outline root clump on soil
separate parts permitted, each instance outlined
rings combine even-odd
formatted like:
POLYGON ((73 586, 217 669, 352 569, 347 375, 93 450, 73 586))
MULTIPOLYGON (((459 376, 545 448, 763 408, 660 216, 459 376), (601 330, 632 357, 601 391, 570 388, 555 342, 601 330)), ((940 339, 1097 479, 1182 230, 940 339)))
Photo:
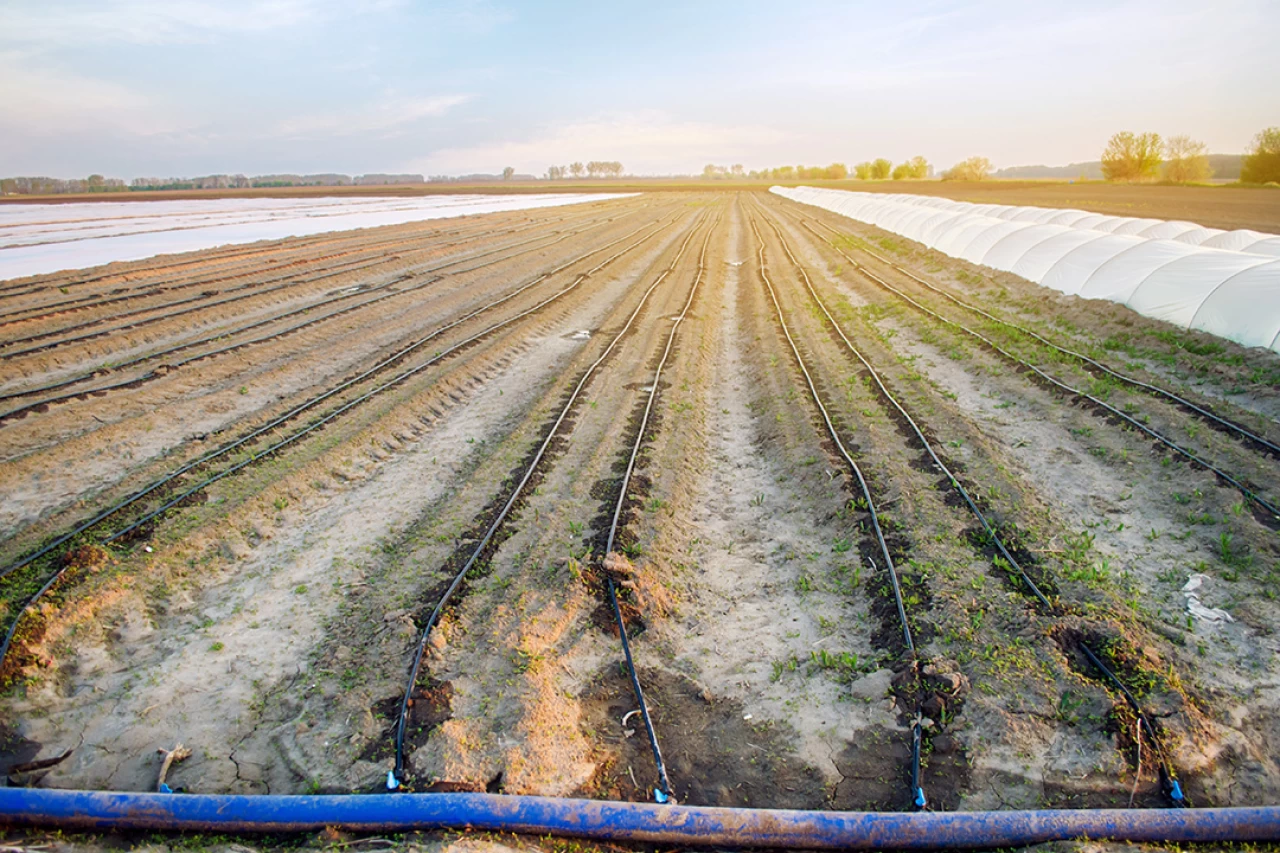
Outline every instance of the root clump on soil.
POLYGON ((603 561, 603 568, 620 590, 619 604, 626 622, 643 624, 648 619, 666 617, 672 612, 674 605, 672 594, 663 583, 655 567, 649 563, 636 565, 624 555, 616 552, 610 552, 603 561))

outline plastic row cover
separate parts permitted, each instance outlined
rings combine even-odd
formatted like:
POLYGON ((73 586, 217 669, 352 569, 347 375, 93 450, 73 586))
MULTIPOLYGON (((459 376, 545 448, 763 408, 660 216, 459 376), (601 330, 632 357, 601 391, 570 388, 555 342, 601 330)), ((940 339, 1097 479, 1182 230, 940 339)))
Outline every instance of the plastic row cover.
POLYGON ((909 238, 956 258, 1006 271, 1065 293, 1120 302, 1147 316, 1225 337, 1247 346, 1263 346, 1280 352, 1280 236, 1250 231, 1221 231, 1183 222, 1105 216, 1084 211, 967 203, 926 196, 862 193, 806 187, 772 188, 775 194, 837 213, 909 238))
POLYGON ((538 208, 622 198, 633 194, 563 194, 433 196, 411 197, 346 197, 162 201, 96 202, 62 204, 21 204, 0 206, 0 280, 216 247, 362 228, 368 228, 441 218, 538 208))

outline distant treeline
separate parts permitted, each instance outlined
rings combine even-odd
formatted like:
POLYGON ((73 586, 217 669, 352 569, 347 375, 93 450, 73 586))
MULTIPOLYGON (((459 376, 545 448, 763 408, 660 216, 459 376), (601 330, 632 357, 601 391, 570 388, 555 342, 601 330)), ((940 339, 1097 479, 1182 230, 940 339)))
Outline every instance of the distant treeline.
POLYGON ((848 176, 848 167, 842 163, 833 163, 827 166, 808 167, 803 165, 793 166, 784 166, 767 169, 748 171, 740 163, 729 166, 708 164, 703 168, 702 179, 725 179, 778 180, 784 181, 801 180, 842 180, 848 176))
MULTIPOLYGON (((1031 180, 1049 178, 1067 179, 1080 178, 1091 180, 1104 180, 1101 160, 1076 163, 1055 167, 1040 165, 1010 167, 998 170, 993 175, 998 178, 1031 180)), ((1208 154, 1207 159, 1214 178, 1235 181, 1240 179, 1244 154, 1208 154)))
POLYGON ((37 195, 82 193, 211 189, 239 189, 257 187, 332 186, 369 186, 415 184, 426 183, 422 174, 368 174, 353 177, 339 174, 315 174, 311 175, 283 174, 253 176, 220 174, 190 178, 172 178, 146 177, 134 178, 127 185, 123 179, 92 175, 84 179, 65 179, 46 177, 25 177, 0 178, 0 195, 37 195))
POLYGON ((427 183, 480 183, 495 182, 500 180, 517 181, 533 181, 538 180, 537 176, 525 173, 515 173, 513 169, 510 176, 486 173, 476 173, 458 176, 440 175, 432 175, 427 179, 427 183))

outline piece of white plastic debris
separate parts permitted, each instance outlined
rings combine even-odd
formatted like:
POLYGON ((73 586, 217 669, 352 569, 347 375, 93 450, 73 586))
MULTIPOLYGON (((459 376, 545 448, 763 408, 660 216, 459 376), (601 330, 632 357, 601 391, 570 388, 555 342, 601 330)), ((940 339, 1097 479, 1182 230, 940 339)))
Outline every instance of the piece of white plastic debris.
POLYGON ((399 782, 394 774, 394 771, 388 771, 387 775, 386 786, 388 790, 396 790, 399 786, 399 782))
POLYGON ((749 721, 752 719, 753 715, 749 713, 743 715, 743 720, 745 721, 749 721))
POLYGON ((1195 617, 1204 621, 1213 623, 1234 622, 1233 617, 1226 611, 1219 608, 1210 608, 1203 605, 1196 596, 1188 596, 1187 610, 1195 617))
POLYGON ((153 548, 150 546, 144 546, 144 551, 147 553, 153 553, 153 548))
POLYGON ((1181 591, 1186 598, 1187 611, 1195 618, 1208 623, 1215 624, 1235 622, 1234 618, 1226 611, 1220 608, 1213 608, 1205 606, 1197 593, 1209 576, 1201 573, 1196 573, 1191 575, 1181 591))

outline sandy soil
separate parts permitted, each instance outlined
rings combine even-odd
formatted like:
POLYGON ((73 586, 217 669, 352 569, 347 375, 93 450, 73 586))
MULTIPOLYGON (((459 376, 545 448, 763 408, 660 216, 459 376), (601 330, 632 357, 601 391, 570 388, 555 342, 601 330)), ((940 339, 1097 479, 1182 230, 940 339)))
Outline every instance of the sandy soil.
MULTIPOLYGON (((1068 298, 763 193, 622 199, 581 211, 535 211, 294 241, 1 285, 0 390, 17 393, 90 371, 81 395, 0 421, 5 565, 178 467, 328 393, 321 401, 0 580, 0 613, 8 627, 22 601, 62 565, 70 569, 22 626, 4 669, 2 767, 74 750, 67 761, 19 780, 46 786, 147 790, 155 785, 160 749, 182 742, 194 753, 171 772, 168 784, 195 792, 376 791, 394 760, 395 721, 419 633, 435 602, 509 499, 514 502, 430 639, 410 711, 406 783, 414 788, 650 799, 658 777, 603 591, 606 570, 620 583, 628 634, 676 797, 686 803, 810 808, 909 809, 910 681, 920 672, 925 718, 924 786, 934 808, 1163 805, 1150 742, 1136 752, 1132 713, 1080 653, 1081 637, 1100 647, 1156 724, 1162 749, 1196 805, 1269 804, 1280 790, 1276 587, 1280 562, 1276 522, 1227 484, 1011 362, 1020 357, 1106 401, 1278 501, 1280 460, 1210 426, 1179 406, 1098 377, 920 287, 904 271, 1280 440, 1280 358, 1147 321, 1115 305, 1068 298), (999 563, 969 510, 818 308, 804 279, 1057 606, 1046 612, 999 563), (870 487, 901 581, 918 657, 906 653, 885 569, 851 470, 826 433, 801 366, 870 487), (9 359, 7 342, 100 319, 107 335, 9 359), (140 362, 116 389, 107 363, 187 344, 210 355, 168 372, 140 362), (102 541, 167 498, 243 461, 242 467, 116 543, 102 541), (653 420, 639 437, 639 417, 663 348, 696 280, 699 286, 659 383, 653 420), (606 559, 603 540, 636 437, 643 448, 625 498, 618 552, 606 559), (999 339, 1009 358, 914 307, 864 274, 865 270, 950 320, 999 339), (513 491, 589 366, 600 361, 521 492, 513 491), (172 304, 208 288, 237 301, 175 317, 172 304), (329 414, 325 426, 268 455, 262 451, 329 414), (361 299, 396 293, 366 307, 332 301, 354 287, 361 299), (353 309, 280 336, 281 328, 348 307, 353 309), (438 335, 393 363, 378 365, 439 329, 438 335), (129 310, 158 322, 127 330, 129 310)), ((412 842, 433 849, 524 849, 525 840, 430 837, 412 842)))

